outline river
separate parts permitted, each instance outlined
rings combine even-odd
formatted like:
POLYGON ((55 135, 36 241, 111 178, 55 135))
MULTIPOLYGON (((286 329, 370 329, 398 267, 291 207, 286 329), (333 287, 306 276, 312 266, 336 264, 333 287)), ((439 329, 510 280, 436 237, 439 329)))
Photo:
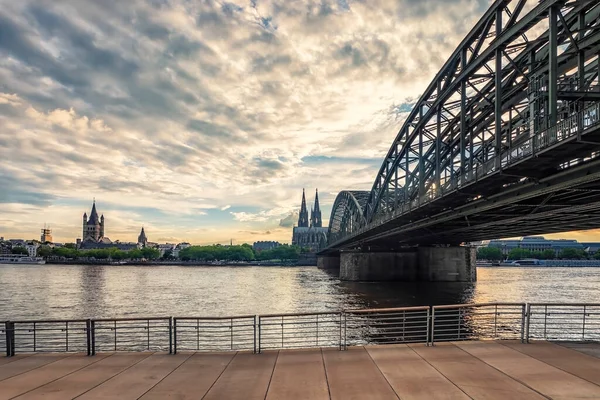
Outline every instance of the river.
POLYGON ((314 267, 209 267, 187 266, 117 266, 63 265, 0 265, 0 321, 11 319, 66 319, 147 316, 217 316, 324 311, 357 308, 395 307, 417 305, 453 304, 475 302, 600 302, 600 268, 536 268, 500 267, 478 268, 478 280, 475 284, 461 283, 370 283, 342 282, 336 277, 314 267))

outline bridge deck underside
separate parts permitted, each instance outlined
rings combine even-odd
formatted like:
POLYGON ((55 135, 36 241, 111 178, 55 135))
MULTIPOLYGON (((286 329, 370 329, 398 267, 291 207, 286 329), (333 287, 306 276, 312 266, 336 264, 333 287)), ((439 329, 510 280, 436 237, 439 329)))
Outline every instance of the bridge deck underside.
POLYGON ((478 181, 473 182, 440 198, 404 213, 389 221, 353 237, 335 247, 340 248, 362 245, 381 245, 387 248, 396 245, 431 244, 457 244, 461 242, 516 236, 587 229, 600 226, 600 168, 598 160, 582 160, 600 149, 600 130, 597 126, 583 133, 580 140, 574 136, 478 181), (558 171, 556 166, 580 158, 581 163, 558 171))

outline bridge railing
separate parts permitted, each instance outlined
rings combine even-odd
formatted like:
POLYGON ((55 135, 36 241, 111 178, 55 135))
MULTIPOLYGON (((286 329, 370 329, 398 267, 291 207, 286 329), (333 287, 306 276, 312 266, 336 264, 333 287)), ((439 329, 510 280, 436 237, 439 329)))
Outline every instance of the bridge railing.
MULTIPOLYGON (((515 144, 498 155, 492 157, 484 163, 478 163, 467 169, 460 175, 444 180, 439 187, 407 202, 399 203, 393 211, 381 212, 374 216, 370 224, 350 234, 350 236, 358 235, 392 220, 397 217, 443 197, 443 196, 471 183, 478 181, 497 172, 501 168, 506 168, 558 143, 582 133, 586 130, 600 124, 600 103, 596 102, 585 109, 572 115, 553 126, 532 134, 526 139, 515 144)), ((331 246, 348 239, 344 237, 329 245, 331 246)))
POLYGON ((271 349, 322 347, 336 347, 342 350, 350 346, 417 342, 432 345, 439 342, 487 339, 515 339, 527 342, 531 339, 577 341, 600 341, 600 303, 557 304, 553 303, 485 303, 471 304, 352 310, 325 312, 219 317, 174 317, 68 320, 6 321, 0 329, 0 343, 6 350, 7 356, 31 352, 86 352, 92 356, 98 351, 163 351, 173 353, 180 351, 249 351, 257 353, 271 349))

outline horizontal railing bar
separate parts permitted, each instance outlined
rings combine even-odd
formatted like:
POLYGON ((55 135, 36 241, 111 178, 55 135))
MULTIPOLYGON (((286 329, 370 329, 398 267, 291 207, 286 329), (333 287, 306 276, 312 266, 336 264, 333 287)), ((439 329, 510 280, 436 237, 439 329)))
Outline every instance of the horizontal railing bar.
POLYGON ((297 316, 328 315, 336 315, 338 316, 343 312, 341 311, 337 312, 316 312, 298 313, 294 313, 272 314, 267 314, 259 315, 258 318, 273 318, 277 317, 281 318, 282 317, 297 316))
POLYGON ((441 305, 431 306, 435 310, 439 310, 453 308, 476 308, 492 306, 525 306, 527 303, 515 303, 507 302, 505 303, 473 303, 469 304, 441 305))
POLYGON ((390 308, 368 309, 358 309, 344 310, 344 313, 353 314, 357 314, 377 312, 387 312, 404 311, 427 310, 429 310, 430 306, 413 306, 409 307, 390 308))
POLYGON ((122 318, 110 318, 92 319, 92 321, 97 322, 112 322, 143 321, 157 321, 162 320, 167 321, 171 319, 171 317, 166 316, 168 317, 144 317, 122 318))
POLYGON ((174 322, 175 321, 184 320, 191 320, 195 321, 200 320, 229 320, 234 319, 232 320, 241 319, 254 319, 256 315, 241 315, 243 316, 223 317, 173 317, 174 322))
POLYGON ((588 307, 600 307, 600 303, 529 303, 530 307, 547 306, 551 306, 570 307, 574 306, 581 307, 585 306, 588 307))

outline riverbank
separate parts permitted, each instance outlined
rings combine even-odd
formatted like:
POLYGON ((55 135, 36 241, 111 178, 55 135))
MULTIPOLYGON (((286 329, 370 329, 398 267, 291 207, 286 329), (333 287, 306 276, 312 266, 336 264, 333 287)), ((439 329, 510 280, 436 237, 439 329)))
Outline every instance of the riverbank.
POLYGON ((304 260, 284 260, 262 261, 251 261, 247 262, 243 261, 181 261, 177 260, 173 261, 120 261, 94 260, 47 260, 46 263, 56 265, 104 265, 108 266, 113 265, 128 266, 168 266, 172 265, 181 266, 216 266, 220 267, 225 266, 299 266, 316 266, 316 262, 304 260))

